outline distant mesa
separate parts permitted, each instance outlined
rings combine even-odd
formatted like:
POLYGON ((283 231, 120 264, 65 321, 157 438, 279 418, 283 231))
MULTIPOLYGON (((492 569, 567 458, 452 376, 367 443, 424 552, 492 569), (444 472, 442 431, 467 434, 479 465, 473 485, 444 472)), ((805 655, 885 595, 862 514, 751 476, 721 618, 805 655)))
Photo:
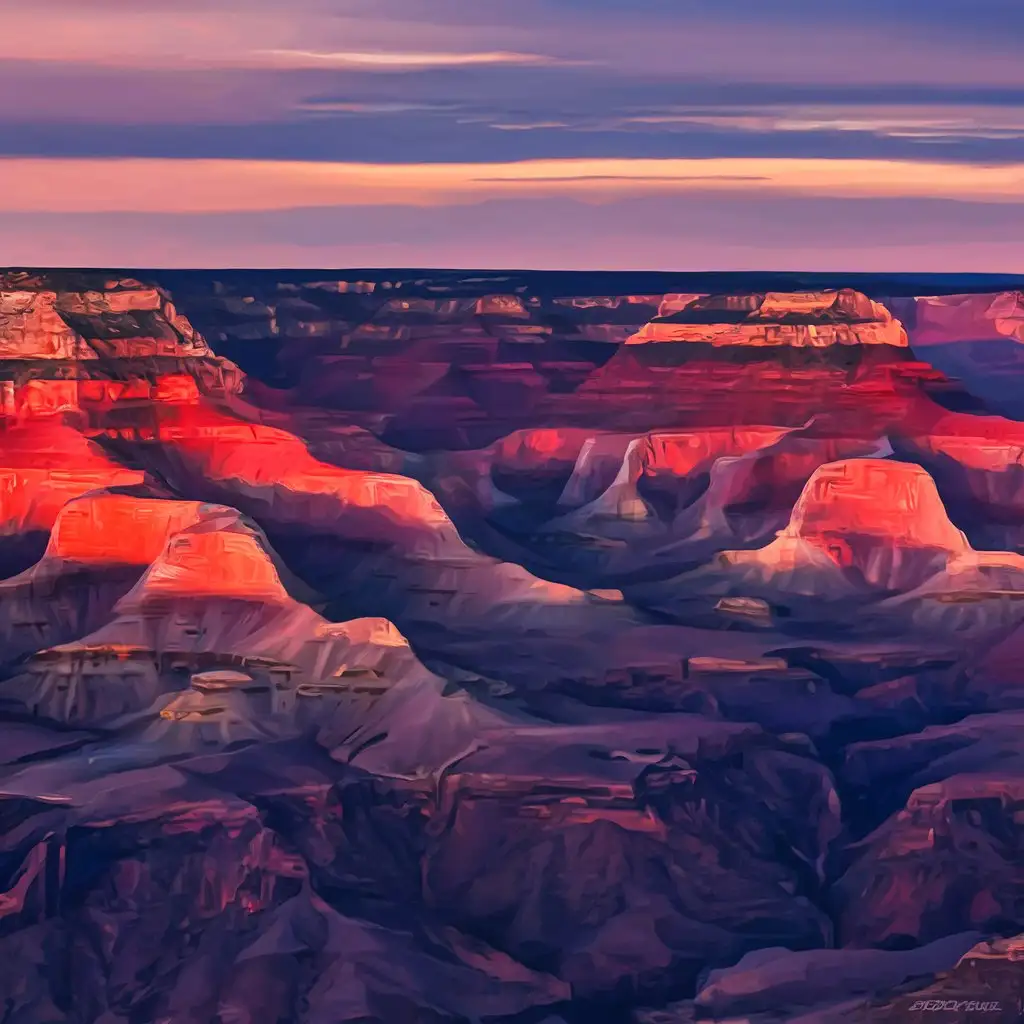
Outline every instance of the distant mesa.
POLYGON ((938 549, 956 553, 968 550, 967 538, 950 521, 932 478, 919 466, 894 460, 865 458, 845 460, 821 466, 810 478, 793 511, 786 535, 806 539, 827 549, 846 535, 882 538, 900 546, 938 549))
MULTIPOLYGON (((242 379, 236 366, 213 352, 203 337, 177 309, 167 291, 132 280, 79 280, 68 274, 38 275, 0 272, 0 367, 4 372, 2 400, 4 417, 62 411, 117 398, 150 398, 148 390, 132 395, 132 384, 171 373, 191 377, 200 391, 213 394, 238 391, 242 379), (113 376, 107 383, 121 385, 105 395, 102 389, 85 387, 113 376), (35 364, 28 375, 23 372, 26 364, 35 364), (123 371, 110 375, 111 364, 123 371)), ((169 387, 165 386, 156 399, 165 398, 169 387)))
POLYGON ((628 339, 627 344, 670 342, 704 343, 719 346, 825 348, 835 345, 885 345, 900 348, 909 346, 906 331, 885 306, 852 289, 796 293, 775 292, 735 295, 712 295, 698 298, 674 312, 655 318, 628 339))
POLYGON ((720 556, 724 565, 756 569, 783 582, 788 574, 803 573, 804 587, 812 579, 828 593, 850 586, 855 580, 883 590, 896 590, 918 585, 929 576, 946 568, 950 561, 971 551, 966 536, 950 521, 932 478, 921 467, 888 459, 862 458, 844 460, 819 467, 807 482, 793 510, 787 527, 766 547, 752 551, 727 551, 720 556), (855 578, 847 579, 829 574, 829 569, 854 570, 855 578))
POLYGON ((74 360, 136 356, 184 355, 212 357, 213 353, 184 316, 180 315, 168 296, 158 289, 144 287, 137 282, 119 282, 112 290, 79 292, 54 290, 52 286, 11 288, 3 286, 8 283, 0 275, 0 358, 74 360))
POLYGON ((924 347, 950 343, 957 344, 994 338, 1005 338, 1024 343, 1024 291, 1010 291, 993 294, 959 295, 919 297, 914 304, 914 344, 924 347))

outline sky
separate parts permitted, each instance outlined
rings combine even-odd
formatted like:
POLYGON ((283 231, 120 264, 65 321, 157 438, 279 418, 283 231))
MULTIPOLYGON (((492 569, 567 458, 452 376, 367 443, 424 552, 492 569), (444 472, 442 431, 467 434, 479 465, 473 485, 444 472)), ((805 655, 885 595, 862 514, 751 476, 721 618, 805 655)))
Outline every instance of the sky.
POLYGON ((3 13, 0 55, 0 262, 7 265, 148 267, 407 267, 1024 273, 1024 3, 1017 0, 540 0, 36 0, 3 13))

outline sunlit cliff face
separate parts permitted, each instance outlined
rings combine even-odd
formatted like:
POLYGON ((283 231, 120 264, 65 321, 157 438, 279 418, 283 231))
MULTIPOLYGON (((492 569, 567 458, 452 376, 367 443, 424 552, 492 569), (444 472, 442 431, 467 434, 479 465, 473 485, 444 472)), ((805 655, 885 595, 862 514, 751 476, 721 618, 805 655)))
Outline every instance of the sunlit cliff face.
POLYGON ((886 460, 860 459, 826 465, 817 470, 805 488, 792 514, 788 534, 826 544, 830 535, 852 534, 875 537, 910 547, 931 547, 957 552, 967 547, 963 534, 950 522, 931 477, 919 467, 886 460))
POLYGON ((86 497, 70 502, 63 508, 54 525, 47 550, 47 556, 83 564, 124 563, 147 566, 159 557, 171 536, 196 524, 200 517, 201 503, 142 498, 128 495, 102 494, 86 497))
POLYGON ((906 349, 908 344, 906 331, 884 306, 855 291, 847 289, 834 292, 808 293, 769 293, 757 295, 699 297, 676 312, 654 320, 628 339, 628 344, 667 342, 690 342, 724 346, 733 345, 808 348, 824 348, 834 345, 885 345, 906 349))

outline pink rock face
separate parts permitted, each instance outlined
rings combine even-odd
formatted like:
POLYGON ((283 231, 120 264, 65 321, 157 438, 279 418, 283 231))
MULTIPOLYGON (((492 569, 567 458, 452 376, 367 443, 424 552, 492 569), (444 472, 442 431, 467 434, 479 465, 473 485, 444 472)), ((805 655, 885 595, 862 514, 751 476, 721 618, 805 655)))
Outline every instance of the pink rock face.
POLYGON ((707 343, 716 346, 738 345, 764 347, 824 348, 834 345, 883 345, 906 348, 908 344, 906 331, 884 306, 853 290, 844 289, 836 292, 804 293, 771 293, 736 296, 710 296, 698 298, 663 319, 654 320, 628 340, 628 344, 667 342, 707 343))
POLYGON ((281 603, 290 601, 271 557, 253 532, 239 523, 239 515, 233 510, 225 508, 206 512, 200 522, 173 533, 162 550, 124 603, 126 608, 173 596, 239 598, 261 602, 281 603))
MULTIPOLYGON (((885 590, 905 591, 934 575, 954 556, 971 550, 965 535, 950 522, 933 481, 921 467, 888 460, 865 458, 827 464, 816 470, 805 486, 793 510, 788 526, 770 546, 750 555, 754 563, 779 574, 793 573, 802 564, 810 572, 823 554, 841 570, 852 569, 867 585, 885 590)), ((743 553, 727 556, 739 564, 747 560, 743 553)), ((839 583, 829 584, 825 575, 822 582, 826 589, 839 583)))
POLYGON ((652 476, 663 474, 685 476, 704 463, 719 457, 743 453, 769 447, 788 433, 785 429, 769 427, 745 427, 672 434, 664 433, 650 435, 647 441, 644 463, 645 473, 652 476))
POLYGON ((99 492, 69 500, 58 513, 43 558, 22 573, 0 582, 0 646, 5 660, 33 652, 44 644, 55 645, 75 639, 107 623, 113 617, 115 604, 124 597, 164 549, 170 536, 196 523, 200 517, 200 503, 146 498, 131 494, 99 492))
POLYGON ((991 294, 946 296, 919 298, 915 304, 916 324, 914 335, 914 343, 926 346, 983 340, 992 337, 1003 337, 1024 343, 1024 291, 991 294))
POLYGON ((967 469, 991 473, 999 473, 1024 464, 1024 424, 995 416, 968 416, 963 414, 951 413, 940 417, 925 434, 913 435, 912 440, 923 451, 935 456, 945 456, 967 469))
POLYGON ((95 358, 95 354, 85 340, 65 322, 56 308, 57 292, 6 291, 0 293, 0 358, 13 359, 17 358, 74 360, 95 358))
POLYGON ((786 535, 807 540, 827 550, 834 544, 842 548, 844 536, 870 537, 897 547, 933 548, 954 553, 966 551, 969 546, 965 537, 950 521, 931 477, 919 467, 889 460, 859 459, 833 463, 820 467, 810 479, 794 509, 786 535))

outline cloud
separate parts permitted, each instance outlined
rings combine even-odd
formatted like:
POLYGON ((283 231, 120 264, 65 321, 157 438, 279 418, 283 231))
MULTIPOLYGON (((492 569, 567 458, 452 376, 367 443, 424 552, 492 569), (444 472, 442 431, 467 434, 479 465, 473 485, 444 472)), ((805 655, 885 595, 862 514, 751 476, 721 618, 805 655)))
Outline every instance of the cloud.
POLYGON ((198 69, 228 69, 335 68, 370 72, 494 66, 521 67, 548 66, 560 61, 535 47, 544 38, 527 27, 513 25, 499 32, 493 27, 442 23, 436 18, 383 16, 346 12, 346 4, 297 3, 283 10, 279 4, 262 3, 243 11, 230 2, 198 6, 183 14, 169 5, 62 5, 50 0, 36 0, 30 7, 5 13, 0 42, 0 61, 148 71, 166 69, 185 74, 198 69))
POLYGON ((373 116, 415 113, 458 111, 459 107, 453 104, 435 104, 418 102, 386 101, 303 101, 294 105, 293 109, 300 112, 325 115, 339 114, 348 114, 373 116))
POLYGON ((188 213, 280 210, 306 205, 384 205, 437 206, 478 203, 489 199, 557 196, 597 203, 644 195, 683 195, 697 191, 740 194, 863 197, 941 198, 990 203, 1024 202, 1024 163, 990 166, 917 161, 765 158, 535 160, 501 163, 376 164, 255 160, 83 159, 8 158, 0 160, 0 210, 102 213, 121 211, 188 213))
POLYGON ((453 53, 449 52, 398 52, 378 51, 324 52, 282 49, 255 51, 237 60, 265 61, 267 66, 274 67, 319 69, 324 68, 386 72, 432 69, 499 66, 563 66, 574 63, 538 54, 494 51, 453 53))
POLYGON ((819 133, 824 132, 857 133, 887 138, 930 139, 1024 139, 1024 107, 1000 105, 941 104, 909 106, 893 103, 868 105, 848 104, 822 104, 815 106, 780 104, 729 109, 698 108, 629 115, 581 123, 578 127, 588 130, 630 130, 638 126, 680 131, 704 127, 733 132, 760 133, 819 133))
MULTIPOLYGON (((809 17, 805 0, 720 0, 713 5, 694 0, 621 0, 581 4, 573 0, 430 0, 294 0, 285 6, 275 0, 190 2, 186 15, 166 3, 35 1, 4 14, 0 59, 132 68, 263 67, 272 60, 318 61, 309 55, 425 54, 443 57, 518 55, 559 63, 599 62, 617 75, 753 81, 828 85, 833 82, 887 84, 1024 85, 1024 68, 1017 40, 1024 29, 1024 8, 1015 0, 979 0, 981 15, 958 0, 921 9, 919 0, 836 0, 818 5, 809 17)), ((359 59, 361 70, 382 67, 359 59)))

